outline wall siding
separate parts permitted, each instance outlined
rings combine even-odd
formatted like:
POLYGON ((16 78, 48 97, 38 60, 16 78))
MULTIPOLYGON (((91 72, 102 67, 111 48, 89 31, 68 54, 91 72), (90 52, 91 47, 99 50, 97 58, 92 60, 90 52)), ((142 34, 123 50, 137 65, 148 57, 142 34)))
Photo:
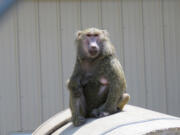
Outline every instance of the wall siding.
POLYGON ((63 92, 64 108, 67 108, 69 105, 69 95, 66 84, 67 84, 67 81, 71 74, 74 66, 75 60, 75 53, 76 55, 74 42, 75 32, 77 32, 80 28, 80 1, 78 0, 68 0, 70 1, 65 0, 61 0, 60 5, 60 14, 61 20, 60 18, 61 24, 61 47, 62 51, 61 52, 62 60, 61 67, 62 65, 63 81, 63 92))
POLYGON ((0 22, 0 133, 1 135, 5 135, 9 133, 11 131, 21 130, 21 105, 20 101, 21 97, 20 96, 19 79, 19 75, 18 54, 18 50, 17 31, 17 27, 16 10, 14 6, 10 11, 5 13, 6 16, 1 19, 0 22))
POLYGON ((40 124, 56 113, 63 110, 69 106, 69 93, 66 86, 66 82, 73 70, 76 55, 74 42, 75 34, 79 29, 83 29, 89 27, 96 27, 108 30, 113 44, 115 45, 117 55, 121 62, 125 71, 128 86, 127 89, 131 96, 130 104, 136 105, 177 116, 180 116, 180 109, 179 105, 180 101, 180 18, 180 1, 176 0, 96 0, 20 0, 0 18, 0 135, 6 135, 18 131, 29 131, 33 130, 40 124))
POLYGON ((39 36, 40 51, 41 71, 41 83, 42 94, 41 96, 42 100, 42 104, 43 120, 45 120, 56 113, 57 112, 63 109, 63 105, 62 96, 63 98, 62 91, 62 77, 61 79, 62 74, 62 70, 60 65, 61 61, 61 56, 59 55, 61 51, 60 45, 59 32, 59 26, 58 26, 60 21, 58 16, 59 14, 59 3, 56 1, 49 1, 43 2, 45 1, 39 1, 38 7, 39 11, 39 32, 40 38, 39 36))
POLYGON ((164 48, 163 43, 164 45, 162 18, 162 1, 160 0, 152 0, 152 2, 147 0, 143 0, 143 15, 144 35, 144 45, 145 63, 146 69, 145 73, 146 75, 147 105, 148 109, 152 109, 166 113, 167 112, 166 99, 165 75, 164 66, 164 48))
POLYGON ((145 81, 144 62, 144 53, 143 40, 143 36, 142 9, 142 1, 136 0, 132 0, 126 1, 128 0, 124 0, 122 1, 123 9, 123 24, 124 30, 124 55, 125 59, 124 64, 125 68, 125 72, 127 80, 127 91, 132 95, 130 103, 135 105, 139 105, 145 107, 146 105, 146 98, 145 93, 146 95, 145 86, 145 81))
POLYGON ((180 7, 179 9, 180 3, 180 1, 174 1, 176 2, 166 0, 164 1, 163 2, 163 13, 164 37, 165 42, 164 44, 165 62, 166 78, 167 98, 167 110, 169 114, 180 116, 180 109, 179 105, 180 101, 180 76, 180 52, 180 18, 178 14, 179 12, 180 14, 180 7))
POLYGON ((18 37, 19 55, 20 81, 20 85, 21 93, 20 91, 21 103, 21 114, 22 130, 29 130, 29 128, 35 128, 35 127, 42 122, 41 115, 42 108, 41 103, 40 72, 39 50, 39 33, 37 28, 38 28, 38 16, 37 2, 35 1, 19 1, 17 10, 18 26, 18 37))
POLYGON ((122 65, 124 66, 124 62, 123 58, 124 53, 123 38, 123 29, 122 25, 123 21, 122 12, 122 2, 119 0, 113 0, 113 2, 108 0, 103 0, 101 8, 102 8, 101 12, 102 18, 102 27, 103 29, 107 29, 109 33, 111 33, 110 37, 116 49, 116 51, 117 55, 120 60, 122 65), (116 15, 113 15, 118 13, 120 15, 114 16, 116 15))

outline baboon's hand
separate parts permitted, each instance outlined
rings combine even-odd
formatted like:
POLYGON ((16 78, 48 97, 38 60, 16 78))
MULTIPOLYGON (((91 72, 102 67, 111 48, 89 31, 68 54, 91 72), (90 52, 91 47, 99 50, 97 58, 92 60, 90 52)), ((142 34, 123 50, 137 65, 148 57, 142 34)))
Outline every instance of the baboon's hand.
POLYGON ((117 112, 118 111, 117 107, 106 108, 104 103, 103 105, 98 108, 92 110, 91 115, 93 117, 98 117, 96 118, 101 117, 108 116, 109 115, 117 112))
POLYGON ((92 117, 97 117, 95 118, 104 117, 110 115, 110 113, 106 111, 105 111, 103 106, 100 107, 96 109, 93 109, 90 115, 92 117))
POLYGON ((98 118, 99 117, 99 113, 97 109, 93 109, 91 113, 90 114, 91 118, 92 117, 98 118))
POLYGON ((110 113, 108 112, 101 111, 97 109, 93 109, 90 115, 92 117, 99 118, 100 117, 104 117, 110 115, 110 113))
POLYGON ((73 118, 72 116, 72 123, 73 121, 74 126, 79 126, 83 125, 86 121, 86 120, 83 116, 76 114, 76 116, 75 114, 73 118))

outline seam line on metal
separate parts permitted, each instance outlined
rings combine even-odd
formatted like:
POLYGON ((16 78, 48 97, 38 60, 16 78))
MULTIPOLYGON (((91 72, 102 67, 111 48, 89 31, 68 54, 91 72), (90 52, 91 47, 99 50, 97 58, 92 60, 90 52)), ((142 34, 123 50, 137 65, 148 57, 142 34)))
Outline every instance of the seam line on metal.
POLYGON ((115 127, 105 131, 106 132, 104 132, 100 134, 104 135, 111 132, 116 129, 119 128, 127 126, 136 124, 140 124, 152 121, 165 120, 180 120, 180 118, 171 118, 165 117, 163 118, 157 118, 145 120, 132 122, 127 123, 119 125, 115 127))

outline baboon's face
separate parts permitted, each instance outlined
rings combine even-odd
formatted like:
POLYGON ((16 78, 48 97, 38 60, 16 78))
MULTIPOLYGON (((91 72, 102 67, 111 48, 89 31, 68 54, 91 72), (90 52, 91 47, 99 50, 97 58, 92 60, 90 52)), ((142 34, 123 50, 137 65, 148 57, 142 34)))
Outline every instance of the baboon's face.
POLYGON ((93 57, 97 57, 99 55, 101 46, 103 44, 100 42, 99 35, 100 34, 94 33, 87 33, 85 36, 85 37, 82 42, 83 42, 82 46, 83 45, 84 52, 85 50, 87 54, 88 53, 89 56, 95 58, 93 57))
POLYGON ((80 46, 83 50, 85 53, 87 57, 91 58, 95 58, 102 52, 105 34, 105 32, 106 31, 93 28, 88 29, 83 31, 78 32, 77 39, 78 41, 79 39, 81 43, 80 46))

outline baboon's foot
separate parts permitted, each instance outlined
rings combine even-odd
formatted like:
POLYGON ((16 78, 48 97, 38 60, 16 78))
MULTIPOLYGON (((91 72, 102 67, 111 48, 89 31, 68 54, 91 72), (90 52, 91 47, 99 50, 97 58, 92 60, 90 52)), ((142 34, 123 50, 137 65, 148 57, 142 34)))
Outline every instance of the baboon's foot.
POLYGON ((86 119, 82 116, 76 116, 72 119, 74 126, 79 126, 83 125, 86 121, 86 119))
POLYGON ((110 113, 108 112, 101 111, 97 109, 93 109, 91 113, 90 114, 91 117, 100 118, 100 117, 104 117, 110 115, 110 113))
POLYGON ((120 101, 118 105, 118 109, 121 111, 122 111, 124 107, 128 102, 130 99, 130 95, 128 93, 124 93, 121 100, 120 101))

